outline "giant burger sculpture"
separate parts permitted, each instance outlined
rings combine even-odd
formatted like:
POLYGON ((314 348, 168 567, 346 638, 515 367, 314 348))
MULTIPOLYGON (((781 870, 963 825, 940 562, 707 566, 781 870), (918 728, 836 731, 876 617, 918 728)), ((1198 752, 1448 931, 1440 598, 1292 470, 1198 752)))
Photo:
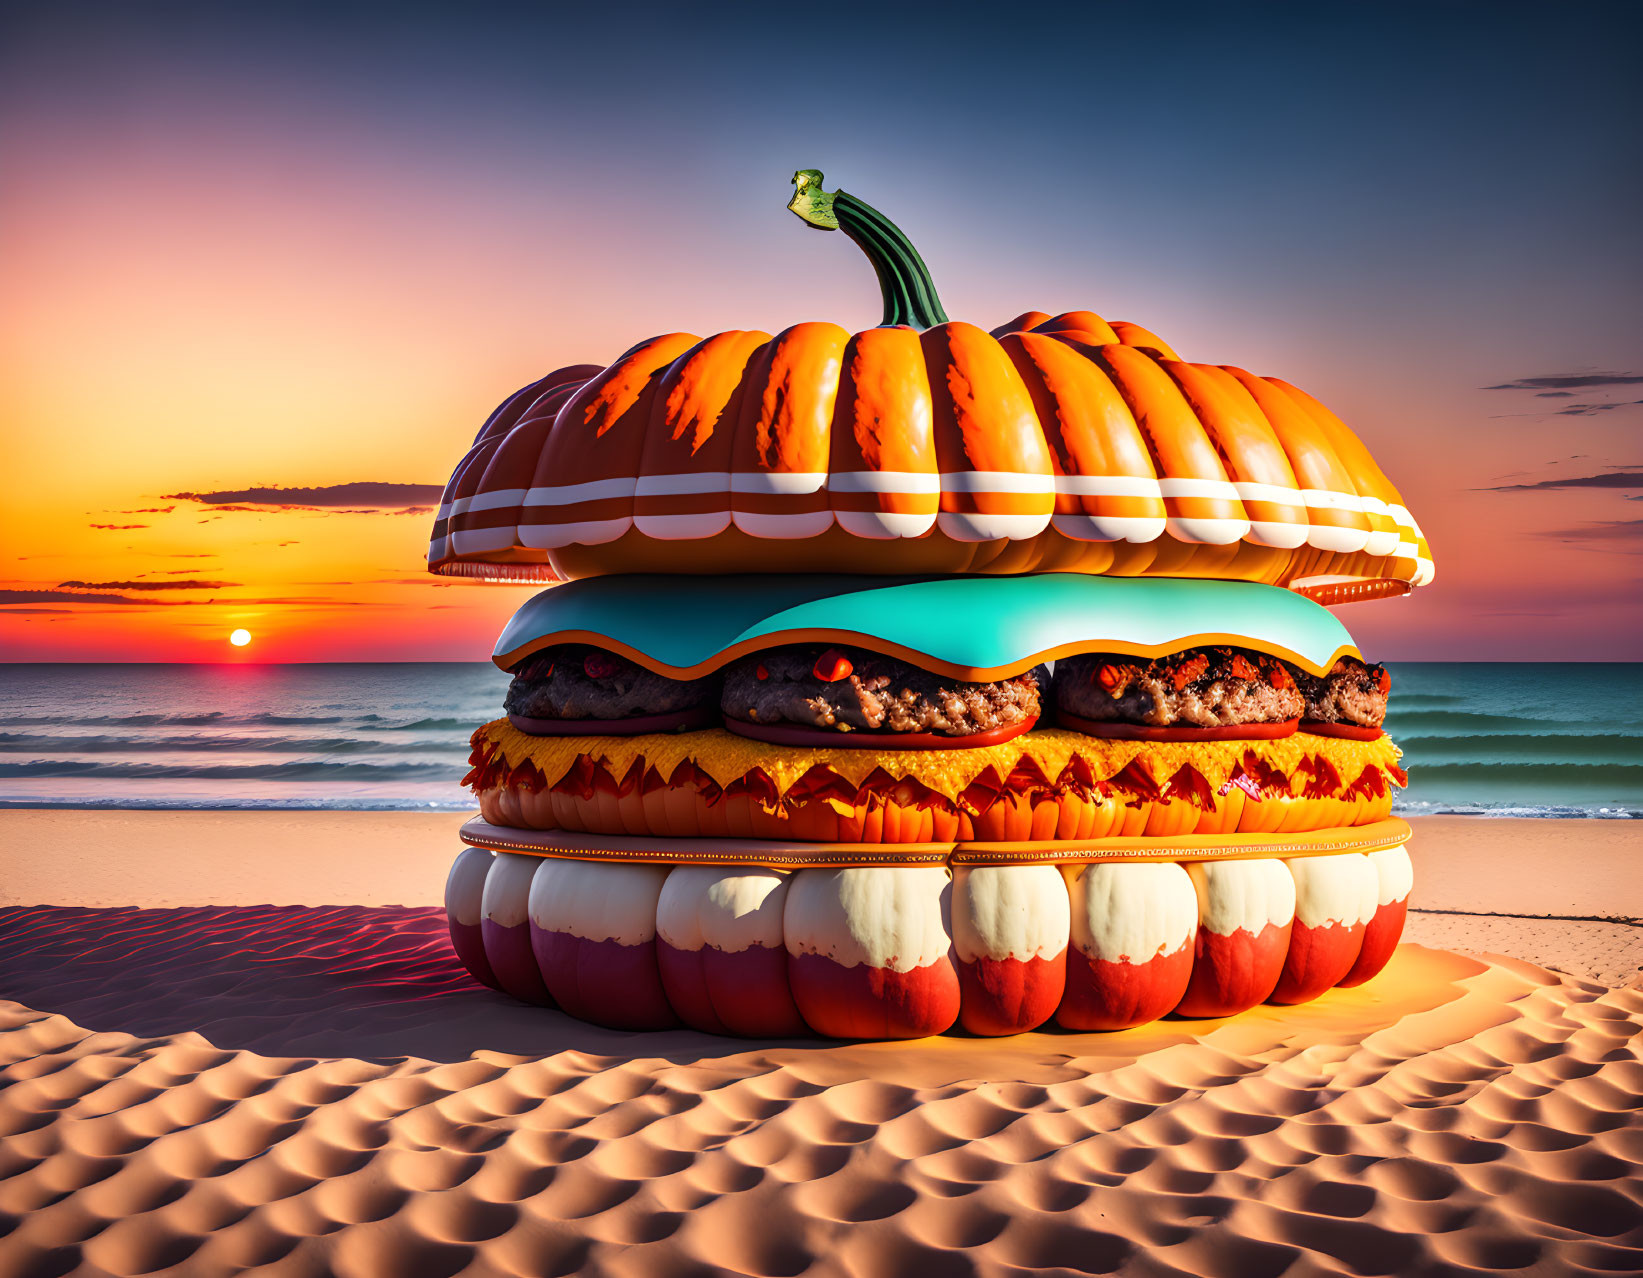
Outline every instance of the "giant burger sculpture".
POLYGON ((493 659, 514 676, 502 717, 476 731, 469 782, 480 800, 445 894, 454 944, 474 977, 512 995, 613 1027, 876 1038, 1023 1031, 1053 1020, 1070 1029, 1121 1029, 1167 1015, 1230 1016, 1264 1001, 1293 1004, 1376 975, 1397 945, 1411 883, 1406 824, 1389 816, 1399 751, 1381 732, 1389 685, 1324 605, 1401 594, 1433 576, 1421 530, 1359 439, 1319 402, 1282 380, 1183 359, 1150 331, 1088 312, 1026 313, 990 332, 945 318, 924 262, 884 215, 804 170, 789 207, 812 227, 843 230, 867 252, 885 292, 884 324, 857 334, 817 321, 776 333, 668 334, 639 343, 610 365, 559 369, 499 406, 451 476, 428 553, 432 572, 549 584, 506 625, 493 659))

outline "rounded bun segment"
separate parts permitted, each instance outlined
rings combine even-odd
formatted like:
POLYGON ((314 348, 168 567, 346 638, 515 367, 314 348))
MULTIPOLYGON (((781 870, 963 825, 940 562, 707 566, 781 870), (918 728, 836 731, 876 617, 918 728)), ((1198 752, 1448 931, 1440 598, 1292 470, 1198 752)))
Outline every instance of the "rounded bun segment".
POLYGON ((1082 311, 1047 317, 1032 311, 990 333, 958 321, 847 332, 832 323, 804 322, 779 333, 668 334, 642 342, 609 366, 561 369, 509 398, 453 473, 431 537, 429 567, 436 573, 553 581, 634 572, 1006 573, 1057 570, 1102 574, 1226 578, 1285 584, 1324 577, 1405 589, 1431 579, 1431 555, 1418 525, 1363 443, 1333 412, 1287 382, 1230 366, 1186 362, 1149 330, 1082 311))

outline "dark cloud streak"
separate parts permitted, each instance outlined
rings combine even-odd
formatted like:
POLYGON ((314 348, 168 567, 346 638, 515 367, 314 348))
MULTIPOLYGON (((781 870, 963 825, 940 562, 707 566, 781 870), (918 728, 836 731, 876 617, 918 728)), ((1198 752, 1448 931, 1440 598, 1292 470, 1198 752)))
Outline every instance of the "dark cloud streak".
POLYGON ((171 599, 137 598, 117 593, 100 593, 45 587, 47 588, 0 589, 0 607, 8 608, 12 605, 51 603, 77 605, 118 605, 156 608, 214 604, 238 608, 261 607, 297 607, 322 610, 371 609, 391 609, 399 605, 374 601, 328 598, 320 596, 291 596, 220 599, 171 599))
POLYGON ((92 582, 76 580, 59 582, 59 589, 97 590, 123 590, 146 591, 226 589, 239 587, 242 583, 222 581, 126 581, 92 582))
POLYGON ((338 513, 376 513, 387 508, 396 508, 396 513, 409 513, 406 508, 421 508, 437 502, 443 491, 443 485, 358 481, 349 483, 312 487, 257 486, 244 489, 163 494, 163 500, 186 500, 227 509, 241 510, 292 509, 323 509, 338 513))
POLYGON ((1591 415, 1623 407, 1629 407, 1643 404, 1643 399, 1632 401, 1622 401, 1576 404, 1560 410, 1552 415, 1569 416, 1582 416, 1591 415))
POLYGON ((1482 388, 1488 390, 1564 391, 1612 386, 1643 384, 1643 375, 1611 373, 1591 373, 1557 375, 1520 378, 1509 382, 1482 388))
POLYGON ((1513 417, 1529 417, 1543 419, 1548 416, 1591 416, 1619 408, 1632 407, 1643 404, 1643 400, 1598 402, 1574 404, 1555 411, 1549 408, 1537 411, 1491 415, 1491 419, 1497 419, 1513 417))
POLYGON ((1579 528, 1545 531, 1535 534, 1543 539, 1552 540, 1580 549, 1636 555, 1643 552, 1643 519, 1634 520, 1594 522, 1579 528))
POLYGON ((16 604, 57 603, 87 605, 133 605, 151 607, 185 606, 213 602, 209 600, 169 600, 137 599, 121 594, 107 594, 49 588, 34 589, 0 589, 0 606, 16 604))
POLYGON ((1553 530, 1543 532, 1537 535, 1550 538, 1584 540, 1619 540, 1643 538, 1643 519, 1619 521, 1605 521, 1589 524, 1577 529, 1553 530))
POLYGON ((1531 483, 1494 486, 1474 491, 1524 491, 1581 488, 1616 489, 1643 488, 1643 469, 1627 468, 1600 474, 1548 479, 1531 483))

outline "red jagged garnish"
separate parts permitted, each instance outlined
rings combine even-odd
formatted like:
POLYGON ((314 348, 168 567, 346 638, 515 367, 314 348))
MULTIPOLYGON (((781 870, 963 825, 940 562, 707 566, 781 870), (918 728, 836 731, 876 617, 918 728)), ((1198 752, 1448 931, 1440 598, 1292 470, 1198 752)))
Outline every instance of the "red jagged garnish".
POLYGON ((841 681, 849 677, 853 671, 853 666, 844 653, 835 648, 828 648, 819 655, 813 667, 813 675, 821 681, 829 683, 841 681))
POLYGON ((1183 690, 1206 672, 1210 663, 1207 654, 1199 653, 1181 664, 1174 673, 1173 678, 1174 685, 1177 691, 1183 690))

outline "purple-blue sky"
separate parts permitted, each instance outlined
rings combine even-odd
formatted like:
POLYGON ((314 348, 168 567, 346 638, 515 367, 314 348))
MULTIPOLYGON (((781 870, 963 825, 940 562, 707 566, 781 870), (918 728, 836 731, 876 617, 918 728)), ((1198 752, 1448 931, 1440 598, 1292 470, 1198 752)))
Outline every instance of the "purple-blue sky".
POLYGON ((876 282, 842 238, 809 234, 782 208, 793 169, 816 166, 907 228, 933 269, 949 314, 990 327, 1021 311, 1085 308, 1152 328, 1188 358, 1239 364, 1301 384, 1349 420, 1374 450, 1431 537, 1439 578, 1414 598, 1344 610, 1365 651, 1390 658, 1643 656, 1643 270, 1640 6, 1418 5, 1021 8, 750 6, 702 11, 591 7, 570 15, 462 4, 443 11, 339 6, 40 6, 0 18, 1 524, 17 559, 0 586, 0 650, 14 658, 217 657, 229 628, 249 626, 265 659, 480 656, 523 591, 420 580, 426 522, 409 499, 201 502, 198 494, 357 483, 439 485, 494 402, 552 366, 608 360, 651 333, 877 321, 876 282))

